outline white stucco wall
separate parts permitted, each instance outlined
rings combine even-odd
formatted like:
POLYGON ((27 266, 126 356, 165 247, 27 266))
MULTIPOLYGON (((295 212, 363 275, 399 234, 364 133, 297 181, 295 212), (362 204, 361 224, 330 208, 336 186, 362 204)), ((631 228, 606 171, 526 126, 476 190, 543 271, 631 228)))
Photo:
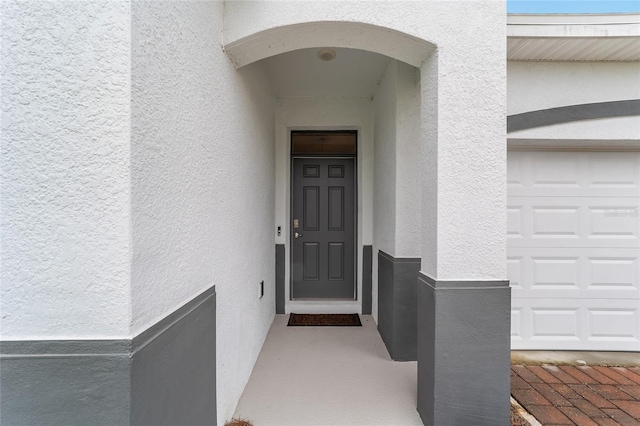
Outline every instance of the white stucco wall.
MULTIPOLYGON (((640 62, 508 62, 508 115, 573 105, 640 99, 640 62)), ((630 116, 576 121, 510 132, 510 146, 524 145, 533 146, 572 146, 572 141, 583 141, 582 146, 615 148, 633 145, 628 142, 640 140, 640 122, 637 116, 630 116)))
POLYGON ((276 244, 284 244, 286 264, 285 269, 285 308, 288 313, 296 305, 295 312, 311 311, 328 312, 352 312, 355 308, 359 313, 361 308, 362 274, 362 245, 372 245, 373 128, 372 103, 369 98, 299 97, 294 98, 285 97, 278 98, 275 117, 276 125, 276 160, 275 173, 276 183, 275 224, 282 227, 282 235, 275 237, 276 244), (290 243, 289 225, 290 221, 290 176, 291 170, 290 131, 295 130, 346 130, 357 130, 359 140, 357 162, 358 210, 357 265, 358 277, 357 288, 358 300, 354 302, 328 302, 324 305, 314 302, 314 307, 305 302, 289 301, 290 267, 289 263, 290 255, 289 249, 290 243))
POLYGON ((509 61, 507 65, 507 82, 508 98, 507 109, 508 115, 557 107, 590 103, 635 99, 640 98, 640 62, 513 62, 509 61))
POLYGON ((217 381, 218 425, 230 419, 250 374, 274 315, 274 198, 274 114, 269 82, 260 67, 255 66, 236 71, 221 48, 223 3, 219 2, 140 2, 133 5, 132 65, 133 69, 132 208, 133 237, 132 300, 134 334, 155 323, 210 286, 215 285, 217 296, 217 381), (259 300, 259 284, 264 279, 266 296, 259 300))
POLYGON ((372 257, 372 315, 378 323, 378 254, 380 250, 394 257, 396 250, 396 141, 396 103, 398 64, 397 60, 391 60, 388 65, 380 82, 373 101, 374 147, 373 190, 373 234, 372 257))
POLYGON ((421 185, 421 167, 420 101, 420 74, 417 68, 402 62, 397 62, 396 104, 396 233, 395 238, 396 242, 395 257, 420 257, 420 239, 422 218, 421 209, 422 190, 421 185))
POLYGON ((2 263, 0 305, 2 338, 7 340, 121 338, 130 335, 130 181, 129 158, 130 122, 130 24, 129 5, 121 2, 24 2, 2 1, 2 214, 2 263))
MULTIPOLYGON (((374 121, 374 151, 373 214, 373 252, 374 256, 373 269, 376 273, 373 278, 377 278, 377 255, 379 250, 395 257, 396 249, 396 139, 397 135, 396 128, 397 106, 396 101, 398 66, 398 61, 392 60, 387 67, 381 80, 373 101, 374 121)), ((376 284, 377 279, 373 279, 376 284)))
MULTIPOLYGON (((483 280, 506 279, 505 259, 506 255, 506 188, 504 184, 506 177, 506 107, 505 22, 504 3, 500 2, 457 3, 459 15, 455 32, 443 30, 442 39, 437 52, 430 56, 421 67, 422 167, 422 271, 438 280, 483 280)), ((457 7, 451 7, 449 11, 454 12, 457 7)))
POLYGON ((391 60, 380 82, 373 101, 374 121, 373 245, 373 314, 377 321, 378 305, 378 251, 381 250, 395 257, 420 257, 421 225, 421 162, 419 70, 402 62, 391 60))
MULTIPOLYGON (((225 43, 237 46, 250 40, 253 34, 284 26, 295 32, 295 24, 317 22, 340 21, 385 27, 405 33, 407 40, 422 39, 437 46, 434 67, 427 61, 422 68, 422 104, 434 108, 438 113, 425 115, 422 124, 423 146, 437 158, 438 169, 430 168, 436 179, 424 177, 435 187, 424 186, 423 209, 422 258, 429 258, 423 270, 434 277, 446 280, 504 279, 506 248, 505 190, 506 162, 505 136, 506 86, 506 21, 505 4, 501 1, 452 2, 448 1, 400 2, 353 2, 342 2, 337 8, 334 2, 312 2, 302 7, 296 2, 228 2, 225 9, 225 43)), ((301 47, 312 47, 318 42, 316 33, 310 32, 309 45, 304 45, 305 32, 295 35, 290 31, 287 38, 269 40, 301 47)), ((380 51, 373 41, 355 38, 351 44, 339 39, 340 46, 380 51)), ((238 50, 246 64, 250 49, 238 50)))

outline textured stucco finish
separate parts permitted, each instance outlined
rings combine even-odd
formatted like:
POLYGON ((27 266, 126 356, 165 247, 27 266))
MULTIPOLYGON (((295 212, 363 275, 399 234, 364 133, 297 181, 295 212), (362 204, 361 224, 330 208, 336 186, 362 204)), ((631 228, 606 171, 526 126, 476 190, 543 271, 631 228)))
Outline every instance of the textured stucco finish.
POLYGON ((470 281, 458 282, 436 281, 420 273, 417 282, 417 316, 418 396, 418 410, 425 425, 468 425, 509 426, 509 410, 510 380, 509 376, 510 356, 509 320, 510 312, 510 289, 507 281, 470 281))
MULTIPOLYGON (((596 63, 528 62, 507 62, 507 86, 508 96, 507 111, 508 115, 557 107, 589 103, 636 99, 640 99, 640 62, 600 62, 596 63)), ((602 126, 608 130, 614 130, 608 126, 602 126)))
MULTIPOLYGON (((396 127, 397 105, 396 101, 398 62, 394 60, 389 63, 381 80, 375 96, 373 105, 374 117, 374 178, 373 216, 374 254, 381 250, 394 256, 396 249, 396 169, 397 165, 396 158, 396 127)), ((374 260, 374 270, 377 270, 377 260, 374 260)))
MULTIPOLYGON (((507 88, 508 96, 507 111, 509 115, 576 105, 640 99, 640 62, 593 62, 589 63, 577 62, 564 63, 558 62, 507 62, 507 88)), ((625 141, 636 141, 630 145, 637 148, 640 137, 640 129, 637 116, 583 120, 509 132, 510 146, 534 146, 565 147, 576 146, 570 141, 582 141, 580 146, 590 148, 605 148, 630 147, 625 141)))
POLYGON ((249 66, 237 72, 222 50, 223 2, 141 2, 133 4, 132 91, 133 95, 132 178, 133 264, 132 274, 133 332, 143 329, 213 283, 217 291, 217 366, 218 424, 228 420, 247 381, 273 318, 275 298, 274 195, 274 127, 273 104, 269 83, 261 69, 249 66), (265 297, 258 299, 259 284, 264 279, 265 297))
POLYGON ((419 257, 420 251, 421 207, 420 157, 420 110, 419 69, 393 59, 387 67, 379 85, 374 101, 374 218, 374 251, 381 250, 395 257, 419 257))
MULTIPOLYGON (((401 153, 399 147, 403 143, 398 140, 401 135, 399 116, 405 112, 400 112, 399 75, 399 68, 403 66, 410 67, 395 60, 391 60, 385 70, 375 95, 373 105, 374 139, 373 196, 373 252, 376 254, 373 258, 372 272, 373 276, 373 316, 377 322, 383 321, 379 301, 387 301, 390 305, 393 301, 387 297, 390 293, 380 294, 380 283, 388 282, 393 283, 392 279, 385 281, 379 274, 380 269, 378 252, 382 251, 395 256, 397 244, 403 245, 397 229, 398 225, 398 217, 405 218, 397 199, 402 189, 398 188, 398 167, 403 167, 404 156, 400 159, 401 153)), ((417 199, 412 203, 420 203, 419 193, 417 199)), ((419 221, 420 217, 412 219, 419 221)), ((419 145, 419 138, 416 142, 419 145)))
MULTIPOLYGON (((307 3, 303 9, 295 2, 230 2, 225 5, 225 44, 231 44, 250 39, 253 34, 279 27, 305 23, 336 21, 356 22, 393 29, 437 46, 437 53, 426 59, 421 72, 422 139, 423 150, 434 158, 438 168, 431 167, 423 187, 422 258, 426 260, 424 270, 439 279, 504 279, 506 275, 505 258, 506 254, 505 179, 506 175, 505 122, 506 100, 506 17, 504 1, 459 2, 437 1, 413 2, 356 2, 342 2, 339 8, 332 2, 307 3), (425 108, 434 108, 433 112, 425 112, 425 108)), ((375 40, 356 39, 350 47, 376 51, 375 40)), ((298 36, 305 38, 303 30, 298 36)), ((434 165, 428 162, 422 167, 434 165)))
POLYGON ((130 321, 130 181, 129 158, 130 122, 130 26, 129 5, 121 2, 24 2, 2 1, 2 230, 2 262, 0 305, 3 338, 15 340, 30 338, 115 338, 128 336, 130 321))
MULTIPOLYGON (((368 99, 279 99, 274 120, 274 101, 261 66, 248 65, 237 71, 220 46, 276 27, 321 21, 344 21, 384 27, 404 32, 415 58, 426 57, 421 69, 422 221, 422 269, 437 279, 503 279, 505 275, 505 31, 504 1, 344 2, 338 7, 332 2, 273 2, 101 2, 79 3, 5 1, 2 5, 2 179, 2 333, 4 338, 115 338, 136 335, 213 284, 217 289, 217 364, 218 424, 229 418, 247 380, 274 315, 274 235, 277 224, 288 230, 289 161, 287 131, 293 128, 358 128, 363 142, 358 159, 359 248, 372 242, 372 202, 373 142, 372 102, 368 99), (258 299, 259 282, 265 280, 265 297, 258 299)), ((377 38, 355 37, 350 47, 378 51, 377 38)), ((276 243, 289 244, 286 231, 276 243)))
POLYGON ((395 257, 420 257, 421 212, 421 189, 420 168, 421 164, 420 105, 420 74, 419 69, 398 61, 397 66, 396 101, 396 236, 395 257))
POLYGON ((273 100, 266 77, 256 66, 237 71, 222 49, 223 2, 8 2, 2 3, 2 102, 3 120, 2 149, 3 199, 2 222, 2 334, 4 339, 73 338, 128 338, 151 326, 207 288, 217 284, 219 304, 217 346, 219 424, 232 414, 273 318, 274 290, 274 131, 273 100), (258 300, 259 282, 264 280, 266 295, 258 300), (251 252, 251 262, 239 264, 251 252))

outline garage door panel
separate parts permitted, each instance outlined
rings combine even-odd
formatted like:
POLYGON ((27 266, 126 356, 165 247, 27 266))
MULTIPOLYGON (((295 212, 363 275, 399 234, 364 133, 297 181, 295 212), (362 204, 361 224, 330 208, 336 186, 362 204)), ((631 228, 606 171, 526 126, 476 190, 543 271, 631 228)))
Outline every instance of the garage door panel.
POLYGON ((558 347, 569 350, 591 350, 603 346, 612 350, 640 350, 640 309, 637 301, 621 299, 614 302, 614 309, 610 300, 559 299, 553 300, 542 298, 523 301, 515 299, 512 303, 511 340, 513 349, 547 349, 558 347))
POLYGON ((600 350, 640 350, 640 152, 517 152, 509 151, 508 170, 507 240, 508 244, 507 274, 512 286, 512 349, 600 350))
POLYGON ((590 153, 584 156, 588 164, 587 183, 591 188, 606 188, 610 190, 623 189, 638 190, 640 187, 640 162, 637 155, 613 152, 604 152, 600 153, 590 153))
POLYGON ((640 209, 637 199, 610 199, 608 203, 601 201, 594 205, 587 206, 587 238, 599 241, 604 240, 613 245, 616 240, 620 245, 623 241, 635 242, 635 246, 640 247, 640 218, 638 213, 640 209))
POLYGON ((615 341, 640 342, 640 322, 639 309, 637 307, 630 307, 626 309, 619 307, 615 309, 605 307, 588 309, 589 324, 588 331, 588 340, 593 341, 601 341, 606 342, 615 341))
POLYGON ((509 196, 507 210, 507 236, 510 247, 633 247, 640 248, 640 198, 628 198, 615 197, 600 199, 596 197, 523 197, 509 196))
POLYGON ((637 197, 640 190, 640 157, 637 152, 622 153, 618 152, 565 152, 543 151, 535 152, 509 151, 508 155, 507 182, 510 195, 517 196, 560 196, 637 197))
POLYGON ((512 297, 539 297, 544 294, 554 298, 568 297, 573 298, 640 298, 640 251, 636 249, 626 249, 606 248, 602 249, 582 248, 510 248, 507 263, 507 274, 512 286, 512 297))

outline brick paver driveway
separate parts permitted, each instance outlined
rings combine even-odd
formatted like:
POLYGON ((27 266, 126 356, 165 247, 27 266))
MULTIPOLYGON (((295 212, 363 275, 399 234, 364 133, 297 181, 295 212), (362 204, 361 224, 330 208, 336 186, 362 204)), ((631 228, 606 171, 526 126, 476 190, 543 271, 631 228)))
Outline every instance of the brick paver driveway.
POLYGON ((545 365, 511 365, 511 392, 513 397, 532 415, 543 425, 575 425, 586 426, 595 425, 640 425, 640 367, 620 367, 545 365))

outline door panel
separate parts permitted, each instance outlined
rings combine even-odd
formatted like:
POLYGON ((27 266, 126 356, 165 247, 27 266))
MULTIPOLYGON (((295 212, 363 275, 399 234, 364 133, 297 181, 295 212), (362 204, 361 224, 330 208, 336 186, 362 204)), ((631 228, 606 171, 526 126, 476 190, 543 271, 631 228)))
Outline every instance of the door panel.
POLYGON ((355 300, 355 159, 307 158, 293 158, 292 215, 291 233, 292 237, 292 298, 347 299, 355 300))

